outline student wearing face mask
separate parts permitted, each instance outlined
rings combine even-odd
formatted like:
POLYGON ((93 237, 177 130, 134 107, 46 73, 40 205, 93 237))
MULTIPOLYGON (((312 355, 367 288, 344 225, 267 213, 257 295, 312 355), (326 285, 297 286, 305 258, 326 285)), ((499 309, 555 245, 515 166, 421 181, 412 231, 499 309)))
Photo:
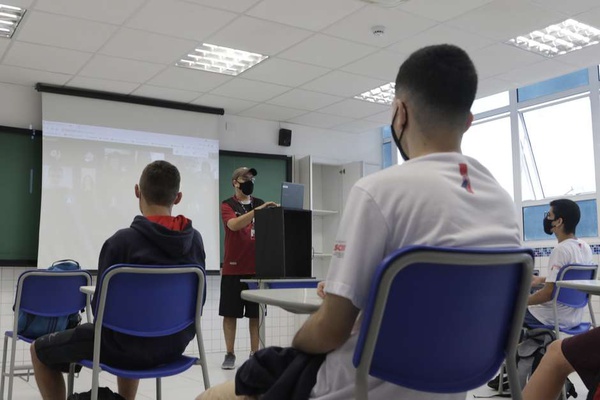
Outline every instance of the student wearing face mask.
MULTIPOLYGON (((533 277, 532 286, 538 286, 543 284, 543 288, 529 296, 528 303, 529 307, 526 313, 524 325, 554 325, 552 301, 552 295, 558 272, 563 266, 571 264, 593 264, 592 253, 590 246, 575 236, 576 227, 580 220, 580 209, 576 203, 567 199, 559 199, 551 202, 549 210, 545 215, 543 221, 544 232, 549 235, 555 235, 559 244, 554 248, 550 256, 548 266, 548 275, 544 277, 533 277)), ((565 305, 557 304, 557 311, 560 327, 570 328, 579 324, 583 316, 584 308, 573 308, 565 305)))
POLYGON ((227 352, 221 368, 226 369, 234 369, 236 359, 234 350, 237 322, 238 318, 249 317, 249 327, 251 346, 251 355, 258 350, 259 340, 259 309, 257 303, 247 302, 241 298, 241 291, 249 288, 246 284, 241 282, 242 279, 252 278, 255 273, 255 246, 254 211, 263 208, 278 205, 273 202, 265 202, 261 199, 252 196, 254 188, 254 182, 257 172, 255 168, 241 167, 233 171, 232 182, 235 192, 233 196, 223 201, 221 205, 221 214, 225 232, 224 257, 221 273, 221 292, 219 310, 219 315, 223 316, 223 327, 227 352))

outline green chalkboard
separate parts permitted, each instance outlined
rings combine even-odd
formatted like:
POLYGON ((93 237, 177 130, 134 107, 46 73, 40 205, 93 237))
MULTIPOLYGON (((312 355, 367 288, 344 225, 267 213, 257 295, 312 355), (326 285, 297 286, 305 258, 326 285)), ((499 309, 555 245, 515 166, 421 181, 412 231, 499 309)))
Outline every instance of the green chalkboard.
POLYGON ((0 265, 35 265, 37 261, 39 220, 40 216, 42 156, 42 146, 41 133, 28 130, 0 126, 0 210, 2 210, 2 223, 0 223, 0 265))
MULTIPOLYGON (((255 189, 253 195, 266 201, 271 201, 280 202, 280 197, 281 181, 292 181, 291 157, 274 155, 221 151, 219 157, 219 194, 221 202, 234 194, 234 190, 232 186, 231 179, 232 174, 235 169, 244 166, 257 169, 257 174, 255 185, 255 189)), ((220 223, 220 261, 222 264, 223 258, 224 228, 222 223, 220 223)))

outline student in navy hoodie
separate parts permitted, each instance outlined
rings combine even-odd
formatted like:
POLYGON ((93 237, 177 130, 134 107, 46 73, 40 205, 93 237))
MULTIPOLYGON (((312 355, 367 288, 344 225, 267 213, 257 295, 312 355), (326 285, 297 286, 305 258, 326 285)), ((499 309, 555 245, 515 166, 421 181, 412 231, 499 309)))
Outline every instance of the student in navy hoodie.
MULTIPOLYGON (((139 183, 135 185, 135 192, 142 215, 136 216, 129 227, 118 231, 104 243, 99 257, 98 272, 99 276, 112 265, 123 263, 164 265, 185 264, 198 264, 205 267, 205 254, 201 234, 192 227, 192 221, 181 215, 171 216, 173 206, 181 201, 179 169, 165 161, 153 161, 143 170, 139 183)), ((30 346, 36 381, 44 400, 66 399, 66 390, 61 371, 68 371, 69 363, 93 357, 94 326, 91 322, 72 329, 40 337, 30 346)), ((140 338, 104 329, 102 335, 101 362, 123 368, 139 369, 152 367, 169 361, 181 355, 195 334, 195 328, 193 324, 179 332, 168 336, 150 338, 140 338)), ((139 381, 117 377, 118 393, 128 400, 135 400, 139 381)))

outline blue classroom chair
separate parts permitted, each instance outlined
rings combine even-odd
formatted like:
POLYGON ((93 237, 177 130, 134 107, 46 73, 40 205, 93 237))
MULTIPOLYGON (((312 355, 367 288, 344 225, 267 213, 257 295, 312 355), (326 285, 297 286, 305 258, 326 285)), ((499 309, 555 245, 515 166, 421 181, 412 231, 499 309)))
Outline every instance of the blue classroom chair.
MULTIPOLYGON (((541 325, 531 326, 531 328, 545 328, 553 330, 556 334, 557 339, 560 338, 560 332, 572 335, 577 335, 586 332, 596 325, 595 318, 591 302, 589 300, 590 294, 575 289, 561 288, 555 285, 552 295, 552 299, 555 325, 541 325), (561 328, 557 313, 557 307, 558 303, 575 308, 582 308, 587 306, 590 314, 591 322, 582 322, 578 325, 571 328, 561 328)), ((570 280, 596 280, 598 269, 597 265, 570 264, 563 267, 559 270, 557 277, 557 281, 570 280)))
MULTIPOLYGON (((92 370, 92 400, 97 400, 100 371, 105 371, 117 376, 134 379, 156 378, 156 399, 161 400, 161 378, 178 374, 187 370, 194 364, 201 364, 205 389, 210 387, 209 377, 200 325, 206 284, 204 269, 198 265, 150 266, 119 264, 111 267, 100 277, 98 285, 100 289, 96 299, 96 309, 93 360, 82 360, 78 363, 92 370), (127 370, 100 363, 102 327, 133 336, 148 337, 166 336, 183 330, 191 324, 195 324, 199 358, 182 355, 173 362, 142 370, 127 370)), ((74 368, 71 368, 69 380, 72 381, 74 368)), ((73 393, 71 384, 70 389, 69 395, 73 393)))
POLYGON ((374 276, 353 360, 356 369, 356 399, 368 399, 367 375, 415 390, 437 393, 450 393, 465 392, 483 385, 493 377, 505 359, 513 399, 522 399, 519 388, 515 355, 530 288, 533 266, 533 252, 528 249, 466 249, 412 246, 395 251, 381 263, 374 276))
POLYGON ((28 376, 32 368, 31 364, 15 367, 15 354, 18 339, 30 344, 36 339, 17 334, 19 312, 23 311, 37 316, 52 317, 61 317, 80 312, 80 310, 85 309, 88 322, 90 318, 89 297, 80 291, 80 286, 88 286, 92 284, 92 278, 90 272, 83 270, 67 271, 30 270, 23 273, 18 277, 15 300, 13 324, 13 330, 5 332, 2 365, 2 372, 0 380, 0 398, 4 398, 5 377, 8 377, 8 391, 7 396, 8 400, 12 400, 13 382, 15 376, 28 376), (9 366, 7 372, 6 367, 9 337, 11 341, 11 348, 9 366), (28 371, 19 373, 14 371, 28 371))

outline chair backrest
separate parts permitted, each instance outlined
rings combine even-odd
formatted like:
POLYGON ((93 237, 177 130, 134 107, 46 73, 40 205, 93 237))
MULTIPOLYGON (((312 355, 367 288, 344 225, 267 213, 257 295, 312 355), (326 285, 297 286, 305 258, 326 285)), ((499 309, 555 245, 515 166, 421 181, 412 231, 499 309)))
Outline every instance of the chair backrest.
POLYGON ((453 393, 466 391, 478 387, 494 376, 505 357, 514 357, 528 297, 533 267, 533 252, 528 249, 462 249, 413 246, 395 251, 380 264, 373 279, 353 361, 360 375, 364 369, 374 377, 416 390, 440 393, 453 393))
POLYGON ((150 337, 163 336, 179 332, 195 322, 199 323, 205 291, 205 271, 200 265, 175 265, 171 266, 118 264, 111 267, 101 276, 98 285, 100 289, 96 299, 96 316, 95 323, 119 332, 135 336, 150 337))
POLYGON ((68 271, 29 270, 23 273, 18 277, 15 301, 15 314, 21 311, 36 315, 47 317, 63 316, 75 313, 86 308, 87 296, 80 291, 80 286, 91 286, 92 279, 91 274, 86 270, 68 271))
MULTIPOLYGON (((567 280, 595 280, 597 276, 598 266, 594 265, 571 264, 563 267, 559 270, 556 281, 567 280)), ((580 308, 584 307, 588 304, 589 294, 578 290, 565 288, 558 288, 555 286, 552 296, 553 298, 557 295, 556 299, 557 303, 563 304, 575 308, 580 308)))

